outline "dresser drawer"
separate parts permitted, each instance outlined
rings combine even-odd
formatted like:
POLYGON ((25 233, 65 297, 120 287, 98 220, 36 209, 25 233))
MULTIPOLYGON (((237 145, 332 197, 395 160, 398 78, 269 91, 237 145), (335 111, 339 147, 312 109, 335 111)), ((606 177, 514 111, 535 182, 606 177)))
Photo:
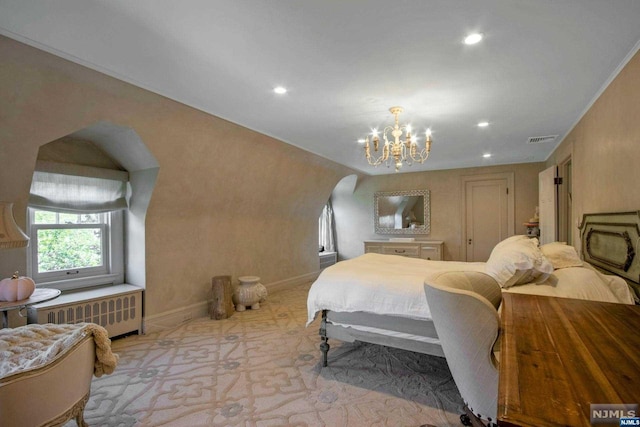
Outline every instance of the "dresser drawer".
POLYGON ((420 252, 420 257, 427 260, 442 260, 441 247, 440 245, 422 245, 420 252))
POLYGON ((412 257, 420 257, 420 245, 411 245, 413 246, 405 245, 402 246, 398 245, 385 245, 383 248, 383 253, 391 255, 398 255, 412 257))
POLYGON ((382 245, 379 245, 365 244, 365 253, 375 253, 382 254, 384 253, 382 245))
POLYGON ((396 241, 394 242, 375 240, 364 242, 364 253, 376 253, 390 255, 396 255, 417 258, 421 258, 427 260, 443 260, 443 241, 422 241, 400 242, 396 241))

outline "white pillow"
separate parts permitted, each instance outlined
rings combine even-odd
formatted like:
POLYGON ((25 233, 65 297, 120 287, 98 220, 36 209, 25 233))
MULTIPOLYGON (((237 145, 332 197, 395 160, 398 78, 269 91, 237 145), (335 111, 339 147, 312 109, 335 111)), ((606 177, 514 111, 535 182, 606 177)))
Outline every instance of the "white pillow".
POLYGON ((511 244, 515 242, 525 240, 530 240, 528 239, 530 238, 525 235, 515 235, 508 237, 497 244, 495 246, 493 250, 498 249, 511 244))
POLYGON ((544 255, 552 264, 555 269, 559 269, 571 267, 578 267, 583 266, 583 263, 574 247, 562 242, 553 242, 541 246, 540 249, 544 255))
POLYGON ((513 239, 508 242, 503 241, 494 248, 485 266, 486 273, 493 277, 499 283, 501 287, 506 288, 520 284, 531 283, 539 283, 545 281, 553 271, 553 266, 546 258, 538 247, 538 240, 534 238, 530 239, 525 237, 525 239, 513 239))

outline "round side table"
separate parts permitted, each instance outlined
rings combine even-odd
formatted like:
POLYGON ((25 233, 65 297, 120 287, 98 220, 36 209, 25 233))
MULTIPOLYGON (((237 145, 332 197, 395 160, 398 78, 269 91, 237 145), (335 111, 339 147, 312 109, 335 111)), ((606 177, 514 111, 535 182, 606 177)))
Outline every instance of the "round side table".
POLYGON ((0 310, 2 313, 2 328, 8 328, 8 311, 14 309, 21 309, 28 306, 56 298, 61 294, 61 290, 46 288, 37 288, 29 298, 12 302, 8 302, 0 301, 0 310))

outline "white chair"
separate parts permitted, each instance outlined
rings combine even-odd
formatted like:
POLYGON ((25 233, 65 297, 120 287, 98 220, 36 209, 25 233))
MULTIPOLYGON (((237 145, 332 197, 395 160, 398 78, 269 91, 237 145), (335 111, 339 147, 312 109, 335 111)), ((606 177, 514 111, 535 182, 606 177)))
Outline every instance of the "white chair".
POLYGON ((497 416, 498 382, 498 362, 493 350, 499 334, 499 318, 497 310, 501 301, 501 289, 493 278, 481 272, 444 272, 428 277, 425 281, 425 292, 437 333, 454 380, 465 403, 466 413, 460 417, 464 425, 495 425, 497 416))

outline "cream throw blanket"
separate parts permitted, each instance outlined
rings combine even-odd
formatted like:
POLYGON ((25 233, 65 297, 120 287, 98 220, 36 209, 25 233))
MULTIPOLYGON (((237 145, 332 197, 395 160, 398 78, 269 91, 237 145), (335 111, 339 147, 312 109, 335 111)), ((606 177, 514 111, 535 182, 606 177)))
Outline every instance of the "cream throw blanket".
POLYGON ((118 355, 111 352, 111 342, 105 329, 97 324, 89 323, 81 323, 77 324, 33 324, 11 329, 10 328, 0 329, 0 379, 18 373, 22 373, 36 369, 46 365, 61 357, 75 345, 88 335, 92 335, 95 343, 96 355, 94 373, 96 377, 112 373, 117 365, 118 355))

